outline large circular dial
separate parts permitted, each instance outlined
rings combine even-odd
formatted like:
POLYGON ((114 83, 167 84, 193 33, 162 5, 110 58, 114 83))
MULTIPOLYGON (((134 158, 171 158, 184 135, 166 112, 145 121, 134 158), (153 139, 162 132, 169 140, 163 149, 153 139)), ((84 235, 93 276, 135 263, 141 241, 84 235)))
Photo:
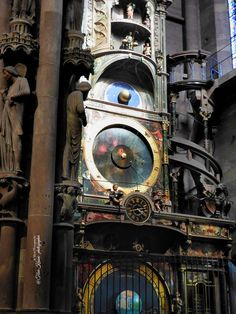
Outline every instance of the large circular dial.
POLYGON ((140 124, 134 120, 123 118, 111 118, 101 122, 97 125, 93 126, 85 143, 85 150, 87 165, 90 172, 90 175, 94 177, 98 184, 108 189, 115 183, 126 193, 136 189, 142 191, 146 191, 156 180, 158 176, 160 168, 160 158, 157 145, 152 135, 140 124))

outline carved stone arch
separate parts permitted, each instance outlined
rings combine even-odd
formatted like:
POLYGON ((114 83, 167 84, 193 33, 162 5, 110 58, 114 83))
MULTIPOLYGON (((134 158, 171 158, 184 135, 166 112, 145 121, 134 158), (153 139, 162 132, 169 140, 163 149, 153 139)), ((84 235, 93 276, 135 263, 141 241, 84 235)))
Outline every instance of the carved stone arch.
POLYGON ((106 70, 109 67, 113 64, 117 62, 125 59, 130 60, 130 59, 138 61, 145 65, 154 80, 154 78, 157 72, 157 67, 155 63, 149 61, 151 60, 144 57, 140 57, 140 55, 138 55, 132 54, 132 57, 119 53, 121 54, 115 54, 112 56, 108 58, 107 55, 104 57, 100 59, 98 58, 96 59, 94 69, 95 69, 93 79, 93 85, 97 84, 96 83, 106 70), (99 71, 96 72, 96 63, 99 64, 98 69, 99 67, 99 71))
MULTIPOLYGON (((117 98, 110 97, 111 93, 116 94, 117 90, 122 91, 127 90, 133 95, 132 99, 137 98, 137 101, 128 103, 130 105, 142 109, 149 110, 153 110, 153 107, 156 83, 155 78, 155 66, 149 62, 145 62, 144 58, 141 58, 133 55, 131 59, 128 55, 123 55, 109 56, 107 54, 106 58, 101 58, 96 60, 99 71, 96 73, 92 83, 93 87, 91 91, 90 96, 94 98, 117 103, 117 98)), ((95 72, 96 70, 96 64, 95 66, 95 72)))

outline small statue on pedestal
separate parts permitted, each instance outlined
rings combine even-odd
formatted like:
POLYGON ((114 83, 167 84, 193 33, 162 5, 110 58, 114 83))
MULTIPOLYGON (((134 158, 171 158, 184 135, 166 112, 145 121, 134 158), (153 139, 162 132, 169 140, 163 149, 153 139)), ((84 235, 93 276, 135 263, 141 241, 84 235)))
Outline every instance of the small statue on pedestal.
POLYGON ((146 42, 144 46, 143 53, 145 56, 151 57, 151 47, 149 42, 146 42))
POLYGON ((137 41, 135 41, 132 33, 133 32, 129 32, 122 41, 122 45, 121 47, 122 49, 133 50, 134 47, 138 45, 137 41))
POLYGON ((127 18, 129 19, 133 19, 134 12, 135 6, 135 4, 131 2, 127 5, 126 15, 127 13, 127 18))

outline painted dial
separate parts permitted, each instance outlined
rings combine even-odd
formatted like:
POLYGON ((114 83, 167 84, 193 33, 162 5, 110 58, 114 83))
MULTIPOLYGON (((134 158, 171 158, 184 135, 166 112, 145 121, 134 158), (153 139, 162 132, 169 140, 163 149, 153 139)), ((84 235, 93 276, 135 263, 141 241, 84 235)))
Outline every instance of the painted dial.
POLYGON ((158 177, 160 169, 160 153, 156 142, 154 138, 148 130, 135 120, 124 118, 110 118, 91 126, 91 129, 88 130, 88 135, 85 141, 85 158, 89 172, 93 179, 99 185, 106 189, 110 189, 114 183, 118 185, 121 190, 125 193, 129 193, 135 189, 144 192, 155 183, 158 177))
POLYGON ((121 187, 134 187, 141 184, 149 177, 153 167, 153 154, 147 142, 138 131, 131 130, 119 127, 111 127, 100 132, 96 137, 93 148, 93 157, 97 168, 104 177, 111 182, 117 183, 121 187))

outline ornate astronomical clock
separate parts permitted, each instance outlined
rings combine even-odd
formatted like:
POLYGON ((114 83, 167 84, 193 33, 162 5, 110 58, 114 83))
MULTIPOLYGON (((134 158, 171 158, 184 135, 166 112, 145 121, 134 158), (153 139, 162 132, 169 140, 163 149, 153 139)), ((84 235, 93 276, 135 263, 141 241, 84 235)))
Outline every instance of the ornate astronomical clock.
MULTIPOLYGON (((90 78, 92 88, 85 103, 88 125, 83 129, 82 158, 79 175, 79 179, 83 187, 82 209, 84 214, 83 221, 83 238, 77 247, 90 250, 97 249, 104 254, 107 250, 135 251, 145 249, 158 253, 166 251, 162 244, 152 239, 162 232, 151 224, 156 210, 154 196, 159 192, 168 197, 167 151, 166 82, 163 39, 161 32, 163 29, 165 1, 156 1, 136 0, 131 2, 126 0, 102 1, 88 1, 87 8, 93 10, 87 15, 84 30, 89 30, 86 42, 91 44, 90 48, 95 58, 94 71, 90 78), (123 194, 123 198, 117 207, 111 203, 110 196, 115 184, 123 194), (154 28, 154 19, 158 27, 154 28)), ((103 265, 104 261, 102 256, 101 261, 96 258, 96 266, 85 262, 84 266, 90 273, 87 278, 84 272, 79 279, 86 277, 86 282, 77 282, 83 291, 82 307, 85 313, 151 313, 154 308, 159 313, 169 313, 170 309, 168 290, 158 273, 144 262, 131 265, 128 259, 113 259, 114 264, 109 262, 103 265), (129 295, 131 302, 131 308, 123 302, 129 295)), ((111 256, 105 260, 113 260, 111 256)))

